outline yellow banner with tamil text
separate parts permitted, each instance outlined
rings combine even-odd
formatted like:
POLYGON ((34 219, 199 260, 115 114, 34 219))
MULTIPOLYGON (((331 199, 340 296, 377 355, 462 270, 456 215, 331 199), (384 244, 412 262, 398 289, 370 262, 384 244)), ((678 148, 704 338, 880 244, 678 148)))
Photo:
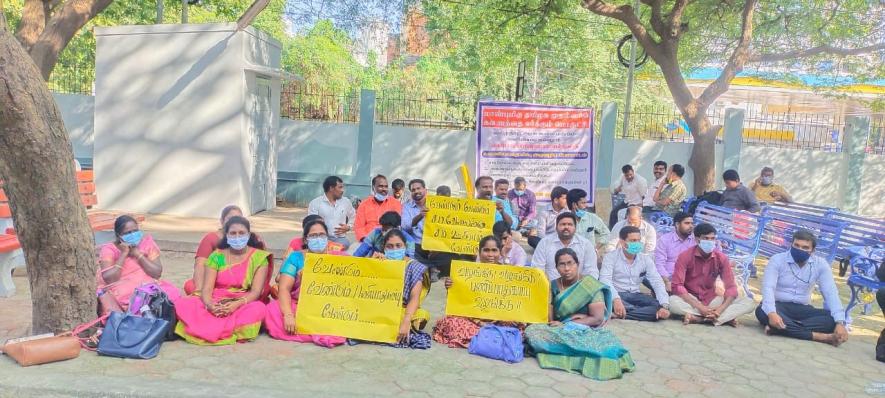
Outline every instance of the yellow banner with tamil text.
POLYGON ((451 269, 452 286, 447 292, 446 314, 492 320, 532 323, 544 323, 548 321, 550 293, 549 283, 543 271, 535 268, 519 266, 475 263, 456 260, 452 262, 451 269))
POLYGON ((486 200, 453 198, 440 196, 428 196, 426 203, 428 211, 425 220, 422 245, 423 249, 428 250, 461 254, 476 254, 479 240, 483 237, 491 234, 495 218, 496 205, 494 201, 486 200))

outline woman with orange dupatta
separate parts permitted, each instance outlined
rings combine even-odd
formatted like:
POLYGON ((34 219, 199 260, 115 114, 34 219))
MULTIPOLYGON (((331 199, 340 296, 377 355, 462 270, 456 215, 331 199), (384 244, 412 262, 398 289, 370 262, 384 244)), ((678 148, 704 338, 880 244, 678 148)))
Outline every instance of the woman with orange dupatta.
POLYGON ((224 236, 220 242, 216 251, 211 254, 206 263, 206 270, 200 296, 189 296, 175 302, 176 314, 179 320, 175 332, 190 343, 201 345, 226 345, 255 339, 259 333, 266 311, 265 304, 261 300, 265 299, 269 265, 272 260, 270 253, 257 247, 264 248, 251 231, 249 221, 242 217, 233 217, 224 225, 224 236))

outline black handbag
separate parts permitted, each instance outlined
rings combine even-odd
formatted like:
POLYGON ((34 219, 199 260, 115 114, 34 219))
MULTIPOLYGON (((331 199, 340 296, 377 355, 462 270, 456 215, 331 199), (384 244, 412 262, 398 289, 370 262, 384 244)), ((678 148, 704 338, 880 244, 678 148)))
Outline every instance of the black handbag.
POLYGON ((109 317, 99 341, 97 352, 101 355, 124 358, 143 359, 150 359, 157 355, 170 326, 167 320, 156 318, 139 316, 117 312, 112 312, 109 317))
POLYGON ((169 325, 165 338, 166 341, 176 340, 177 336, 174 331, 177 319, 174 305, 165 293, 161 292, 161 293, 153 297, 149 305, 150 310, 156 318, 166 320, 169 325))

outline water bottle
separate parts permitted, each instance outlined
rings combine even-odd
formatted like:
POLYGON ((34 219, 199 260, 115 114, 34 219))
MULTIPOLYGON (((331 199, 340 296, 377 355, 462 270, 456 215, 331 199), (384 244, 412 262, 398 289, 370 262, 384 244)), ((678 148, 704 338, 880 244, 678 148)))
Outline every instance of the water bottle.
POLYGON ((153 319, 157 317, 153 314, 153 313, 147 303, 140 308, 140 312, 144 318, 149 318, 153 319))

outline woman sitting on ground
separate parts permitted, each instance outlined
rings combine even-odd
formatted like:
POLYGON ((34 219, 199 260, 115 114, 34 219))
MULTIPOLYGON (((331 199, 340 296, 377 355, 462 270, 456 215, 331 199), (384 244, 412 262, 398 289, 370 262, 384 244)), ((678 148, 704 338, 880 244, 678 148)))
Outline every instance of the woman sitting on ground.
POLYGON ((179 320, 175 332, 191 344, 208 345, 224 345, 256 339, 266 312, 265 304, 261 301, 266 298, 269 265, 273 261, 270 253, 263 250, 264 246, 250 230, 250 224, 245 218, 236 216, 228 220, 224 228, 224 236, 218 245, 218 249, 209 256, 206 263, 206 270, 200 296, 192 296, 184 298, 175 303, 177 316, 179 320))
POLYGON ((501 241, 503 246, 501 251, 500 260, 502 264, 506 264, 522 266, 527 265, 528 258, 526 252, 519 244, 514 241, 510 227, 505 221, 498 221, 493 226, 493 235, 501 241))
POLYGON ((547 369, 558 369, 580 374, 596 380, 606 380, 620 378, 625 371, 632 371, 635 365, 628 351, 614 334, 603 327, 611 314, 613 301, 610 288, 591 276, 581 277, 577 254, 571 248, 562 248, 555 253, 556 268, 561 277, 551 282, 550 320, 549 324, 532 324, 525 329, 525 338, 536 354, 541 367, 547 369))
POLYGON ((346 339, 342 337, 319 335, 311 335, 297 334, 296 330, 295 317, 301 282, 301 277, 305 262, 305 253, 326 254, 347 255, 347 253, 339 251, 330 251, 327 228, 322 220, 313 219, 305 224, 303 234, 303 246, 297 251, 293 251, 286 259, 280 270, 277 300, 271 300, 267 307, 267 313, 265 319, 265 327, 269 335, 276 339, 299 342, 312 342, 317 345, 331 348, 345 343, 346 339))
MULTIPOLYGON (((383 244, 383 239, 387 232, 393 229, 399 229, 401 224, 401 218, 400 214, 394 211, 390 211, 383 214, 379 219, 380 226, 372 230, 362 241, 360 245, 354 253, 354 257, 379 257, 383 256, 384 249, 383 244)), ((415 249, 415 242, 408 234, 404 233, 406 240, 406 256, 410 258, 414 257, 415 249)))
POLYGON ((406 256, 407 246, 407 240, 403 232, 398 229, 393 229, 384 235, 383 243, 384 251, 383 258, 391 260, 404 260, 408 262, 405 274, 403 293, 403 315, 400 328, 397 347, 420 348, 424 349, 429 348, 431 339, 429 335, 422 331, 430 318, 430 313, 420 307, 430 288, 430 282, 426 266, 417 261, 406 256))
MULTIPOLYGON (((284 258, 288 258, 291 253, 301 251, 306 248, 305 241, 301 236, 297 236, 290 241, 287 249, 284 255, 284 258)), ((316 221, 325 222, 322 216, 313 214, 315 215, 306 215, 302 220, 302 231, 306 231, 306 226, 309 222, 316 221)), ((345 250, 344 246, 338 242, 328 241, 328 250, 331 252, 344 252, 345 250)))
POLYGON ((191 295, 200 296, 198 288, 202 286, 206 260, 218 247, 218 243, 223 237, 223 227, 230 218, 237 216, 242 217, 243 215, 241 208, 235 205, 229 205, 222 209, 220 221, 221 221, 220 227, 215 231, 206 233, 201 240, 195 253, 194 270, 192 279, 186 281, 184 285, 184 290, 187 295, 191 295))
MULTIPOLYGON (((503 321, 493 321, 457 316, 446 316, 437 322, 434 328, 433 339, 438 342, 453 348, 467 348, 471 340, 485 324, 514 327, 521 330, 525 328, 525 324, 517 322, 503 321)), ((495 236, 486 236, 479 241, 479 262, 487 264, 501 264, 501 250, 504 244, 495 236)), ((454 282, 448 276, 445 280, 445 289, 450 289, 454 282)))
POLYGON ((127 311, 130 297, 136 288, 146 283, 157 283, 166 294, 171 301, 177 300, 180 295, 177 287, 168 282, 158 280, 162 274, 163 268, 160 258, 160 250, 151 236, 143 233, 135 219, 127 215, 121 215, 115 220, 114 229, 116 237, 115 241, 104 245, 99 250, 100 267, 97 277, 98 294, 101 312, 106 313, 113 311, 127 311))

